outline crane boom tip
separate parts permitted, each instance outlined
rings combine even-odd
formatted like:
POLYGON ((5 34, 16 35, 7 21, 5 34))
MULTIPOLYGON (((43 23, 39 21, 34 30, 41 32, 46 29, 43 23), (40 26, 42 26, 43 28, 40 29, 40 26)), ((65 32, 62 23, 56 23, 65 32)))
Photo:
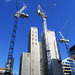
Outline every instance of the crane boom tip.
POLYGON ((56 6, 55 2, 53 5, 56 6))
POLYGON ((60 30, 59 33, 61 33, 60 30))

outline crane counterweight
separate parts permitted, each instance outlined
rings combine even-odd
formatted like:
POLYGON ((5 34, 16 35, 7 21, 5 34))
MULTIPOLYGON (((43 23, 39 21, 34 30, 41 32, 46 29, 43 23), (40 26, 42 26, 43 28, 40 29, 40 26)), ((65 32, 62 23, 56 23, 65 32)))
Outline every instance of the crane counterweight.
POLYGON ((59 39, 59 42, 64 43, 62 42, 68 43, 70 41, 66 39, 59 39))

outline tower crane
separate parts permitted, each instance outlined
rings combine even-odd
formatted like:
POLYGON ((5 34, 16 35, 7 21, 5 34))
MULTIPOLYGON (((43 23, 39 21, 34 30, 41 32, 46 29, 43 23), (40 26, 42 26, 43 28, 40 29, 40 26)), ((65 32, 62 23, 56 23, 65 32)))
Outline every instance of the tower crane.
POLYGON ((69 58, 70 56, 70 54, 68 44, 69 40, 64 38, 64 37, 61 32, 58 33, 61 35, 62 39, 59 39, 59 42, 63 43, 64 41, 65 44, 68 56, 69 58))
POLYGON ((65 38, 59 30, 59 34, 61 35, 62 39, 59 39, 59 42, 63 43, 64 41, 68 55, 69 58, 70 56, 70 54, 68 44, 69 40, 67 38, 66 40, 68 31, 69 22, 71 18, 72 17, 69 17, 67 25, 67 28, 65 38))
MULTIPOLYGON (((47 28, 47 24, 46 21, 47 15, 45 15, 45 14, 40 6, 41 5, 38 5, 38 9, 37 14, 42 17, 43 21, 44 34, 45 42, 46 49, 45 47, 46 55, 46 59, 47 63, 46 61, 47 67, 47 75, 50 75, 50 70, 52 69, 51 64, 51 54, 49 44, 48 35, 47 31, 48 32, 47 28)), ((53 3, 53 5, 54 5, 54 4, 53 3)))
POLYGON ((25 3, 24 5, 18 12, 18 5, 17 0, 15 0, 16 2, 16 7, 17 11, 15 15, 14 14, 15 17, 14 26, 11 38, 9 50, 7 61, 5 65, 6 68, 5 75, 13 75, 12 71, 13 69, 14 59, 13 54, 15 42, 16 32, 17 28, 18 20, 19 17, 23 18, 25 18, 23 17, 28 18, 29 15, 21 12, 25 9, 26 9, 25 3))
POLYGON ((14 16, 14 17, 19 18, 20 15, 21 18, 25 18, 23 17, 28 18, 29 15, 21 12, 25 10, 23 9, 26 9, 26 5, 24 3, 24 6, 18 11, 16 13, 14 16))
MULTIPOLYGON (((65 43, 66 48, 69 59, 73 59, 70 57, 70 52, 68 44, 69 40, 67 38, 66 40, 67 36, 69 24, 69 22, 71 18, 70 16, 67 23, 67 28, 65 37, 64 37, 60 31, 59 34, 61 35, 62 39, 59 39, 59 42, 64 43, 65 43)), ((73 64, 70 64, 71 70, 74 71, 73 68, 73 64)), ((72 75, 75 75, 73 71, 72 75)), ((70 63, 72 62, 70 61, 69 61, 70 63)))

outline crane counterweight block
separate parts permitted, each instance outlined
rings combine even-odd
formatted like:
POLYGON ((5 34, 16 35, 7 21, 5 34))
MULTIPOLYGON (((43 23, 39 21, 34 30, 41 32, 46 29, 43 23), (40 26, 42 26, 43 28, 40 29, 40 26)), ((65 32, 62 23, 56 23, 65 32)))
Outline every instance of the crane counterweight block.
POLYGON ((19 15, 23 20, 24 17, 27 18, 29 17, 29 15, 24 13, 16 13, 14 16, 14 17, 19 18, 19 15))
POLYGON ((59 42, 63 43, 64 41, 66 43, 70 41, 66 39, 59 39, 59 42))
POLYGON ((20 17, 23 19, 24 17, 27 18, 29 17, 29 15, 24 13, 21 13, 20 17))

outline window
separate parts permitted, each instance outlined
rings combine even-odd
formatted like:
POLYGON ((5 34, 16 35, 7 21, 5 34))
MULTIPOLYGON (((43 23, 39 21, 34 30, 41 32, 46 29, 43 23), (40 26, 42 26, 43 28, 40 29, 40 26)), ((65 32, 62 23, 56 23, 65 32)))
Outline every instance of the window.
POLYGON ((32 69, 32 72, 34 72, 34 69, 32 69))
POLYGON ((35 31, 35 35, 37 32, 38 31, 35 31))
POLYGON ((31 39, 34 40, 34 38, 31 39))
POLYGON ((32 46, 34 43, 35 42, 32 42, 32 46))
POLYGON ((37 35, 34 36, 37 37, 37 35))
POLYGON ((37 42, 34 44, 37 45, 37 42))
POLYGON ((31 35, 34 36, 34 34, 31 35))
POLYGON ((27 57, 29 57, 29 54, 27 54, 27 57))
POLYGON ((37 41, 37 39, 34 40, 37 41))

